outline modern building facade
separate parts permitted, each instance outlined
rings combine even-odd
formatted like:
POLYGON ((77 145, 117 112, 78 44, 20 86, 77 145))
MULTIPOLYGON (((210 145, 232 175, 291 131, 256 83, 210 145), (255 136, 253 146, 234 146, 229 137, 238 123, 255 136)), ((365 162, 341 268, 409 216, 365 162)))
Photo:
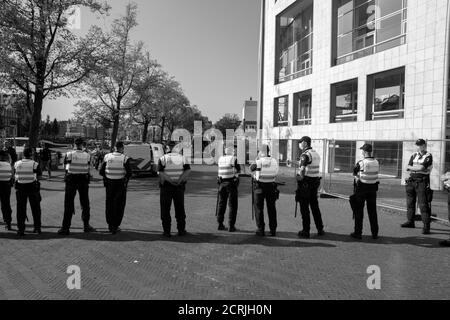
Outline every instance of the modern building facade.
POLYGON ((398 178, 406 176, 404 168, 415 148, 414 141, 419 138, 427 139, 435 161, 432 180, 432 188, 440 189, 439 176, 449 163, 449 146, 443 140, 450 137, 449 68, 450 4, 447 0, 263 0, 262 14, 260 70, 261 88, 258 119, 259 139, 269 143, 279 141, 279 156, 288 163, 298 157, 298 140, 307 134, 316 140, 314 148, 321 154, 332 155, 328 148, 333 147, 333 159, 328 155, 323 166, 327 172, 349 172, 356 160, 360 158, 359 146, 368 142, 373 144, 382 165, 382 174, 398 178))

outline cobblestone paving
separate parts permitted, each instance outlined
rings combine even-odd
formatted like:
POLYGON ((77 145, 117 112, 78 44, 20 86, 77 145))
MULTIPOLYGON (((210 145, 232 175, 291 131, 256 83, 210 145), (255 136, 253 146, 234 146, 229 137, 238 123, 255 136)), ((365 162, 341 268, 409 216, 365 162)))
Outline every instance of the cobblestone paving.
MULTIPOLYGON (((114 236, 107 233, 105 228, 104 207, 105 192, 100 180, 94 181, 90 189, 92 225, 99 229, 97 233, 86 235, 82 233, 81 210, 77 204, 71 236, 62 238, 56 234, 62 220, 64 187, 61 176, 42 183, 44 233, 40 236, 29 234, 23 239, 17 239, 15 232, 0 231, 0 299, 407 299, 447 299, 450 295, 450 249, 438 247, 438 241, 450 237, 450 228, 444 224, 433 224, 431 236, 421 236, 420 222, 415 230, 405 230, 398 227, 405 219, 402 213, 379 211, 381 239, 375 241, 366 235, 362 241, 355 241, 349 237, 353 223, 348 202, 335 199, 321 199, 320 203, 328 235, 320 239, 314 235, 308 240, 299 240, 296 235, 300 228, 301 218, 294 219, 293 182, 289 181, 281 188, 282 194, 277 206, 279 223, 278 236, 274 238, 256 238, 254 234, 255 226, 251 216, 251 192, 249 178, 241 178, 237 233, 219 232, 215 221, 216 189, 214 167, 196 166, 186 194, 187 228, 190 235, 182 238, 175 236, 167 240, 161 236, 161 225, 159 215, 159 193, 155 177, 140 178, 130 182, 123 232, 114 236), (66 268, 74 264, 81 268, 81 290, 68 290, 66 268), (381 290, 368 290, 366 284, 368 276, 367 269, 371 264, 381 267, 381 290)), ((366 216, 365 231, 370 230, 366 216)))

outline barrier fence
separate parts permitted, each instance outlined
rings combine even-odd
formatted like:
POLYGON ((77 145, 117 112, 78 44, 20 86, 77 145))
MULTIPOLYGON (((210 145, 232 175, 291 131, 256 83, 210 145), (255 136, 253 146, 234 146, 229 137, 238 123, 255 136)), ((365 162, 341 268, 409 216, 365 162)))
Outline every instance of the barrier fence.
MULTIPOLYGON (((415 140, 389 141, 380 141, 376 140, 366 141, 322 139, 313 141, 312 146, 321 156, 321 172, 322 178, 321 193, 346 199, 353 194, 353 169, 356 163, 363 158, 360 148, 364 143, 373 144, 374 156, 380 163, 380 185, 378 195, 378 204, 384 207, 406 212, 406 201, 405 180, 409 175, 406 168, 412 155, 416 151, 415 140)), ((427 140, 427 149, 433 156, 433 169, 431 175, 431 187, 434 191, 434 198, 432 204, 432 214, 437 220, 448 221, 449 215, 448 193, 443 188, 442 176, 450 170, 450 140, 427 140)), ((295 176, 295 172, 301 152, 297 140, 285 140, 279 142, 278 152, 272 155, 280 160, 281 173, 287 178, 295 176)))

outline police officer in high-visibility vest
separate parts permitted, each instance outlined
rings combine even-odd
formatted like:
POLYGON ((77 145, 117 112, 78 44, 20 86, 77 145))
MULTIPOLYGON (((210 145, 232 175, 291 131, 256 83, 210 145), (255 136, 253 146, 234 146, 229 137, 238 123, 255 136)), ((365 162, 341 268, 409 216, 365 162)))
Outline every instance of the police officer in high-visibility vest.
POLYGON ((191 170, 190 166, 183 155, 179 154, 176 147, 174 147, 171 153, 166 154, 160 158, 158 168, 160 191, 160 197, 161 217, 163 229, 165 237, 171 237, 171 218, 170 211, 173 200, 175 211, 175 215, 177 223, 178 235, 182 236, 186 235, 186 217, 184 203, 184 197, 187 180, 191 170))
POLYGON ((18 230, 17 234, 21 237, 25 235, 25 222, 27 218, 27 202, 29 201, 33 217, 34 229, 33 233, 41 234, 41 209, 40 204, 41 200, 40 191, 40 185, 38 179, 42 174, 39 164, 33 160, 33 152, 31 148, 24 148, 23 155, 24 159, 18 161, 14 164, 17 210, 17 222, 18 230))
POLYGON ((432 199, 432 191, 430 187, 430 176, 433 165, 433 157, 427 150, 426 141, 420 138, 416 143, 418 151, 412 155, 406 170, 410 173, 410 177, 406 181, 407 207, 407 217, 408 221, 401 226, 404 228, 415 228, 416 201, 417 199, 420 210, 423 223, 423 234, 430 234, 431 220, 431 212, 430 203, 432 199))
POLYGON ((320 166, 320 155, 311 147, 312 141, 310 137, 306 136, 299 141, 299 146, 302 151, 296 176, 297 178, 297 182, 296 201, 300 203, 300 208, 301 212, 303 229, 298 234, 299 237, 304 238, 310 238, 310 207, 316 227, 317 228, 319 237, 325 235, 324 227, 318 201, 318 191, 321 179, 319 170, 320 166))
POLYGON ((13 183, 13 169, 11 165, 11 159, 9 155, 6 151, 0 151, 0 198, 1 208, 6 230, 11 231, 12 229, 11 225, 12 221, 12 211, 10 202, 11 190, 13 183))
POLYGON ((238 204, 238 196, 239 174, 241 169, 237 159, 234 155, 234 151, 233 148, 225 148, 225 155, 219 158, 218 163, 218 185, 219 183, 218 194, 217 217, 219 226, 217 230, 226 230, 224 223, 224 217, 228 201, 229 211, 229 232, 235 232, 236 230, 235 225, 237 216, 238 204))
POLYGON ((84 151, 83 150, 83 139, 77 138, 75 142, 76 149, 67 153, 63 164, 66 166, 65 189, 64 212, 62 227, 57 233, 61 235, 70 235, 70 230, 72 217, 75 213, 74 199, 78 190, 82 212, 82 219, 85 233, 95 232, 96 230, 89 225, 90 217, 89 188, 90 178, 90 154, 84 151))
POLYGON ((350 198, 351 208, 352 206, 355 222, 354 232, 350 236, 356 239, 362 239, 364 207, 366 201, 369 220, 373 239, 378 239, 379 228, 378 223, 376 201, 379 182, 379 162, 372 156, 373 148, 371 144, 364 144, 361 149, 363 154, 364 159, 358 162, 354 168, 355 188, 355 194, 350 198))
POLYGON ((107 154, 104 158, 100 173, 103 177, 106 190, 106 197, 105 214, 109 230, 113 235, 120 231, 120 226, 123 219, 126 202, 127 188, 129 179, 132 175, 132 171, 130 163, 130 158, 124 154, 124 143, 120 141, 116 143, 116 151, 112 153, 107 154))
POLYGON ((279 169, 278 162, 269 155, 269 145, 263 144, 259 149, 259 153, 255 163, 250 166, 250 169, 253 173, 253 191, 254 203, 255 217, 257 228, 256 235, 261 237, 265 236, 264 207, 264 199, 266 202, 269 221, 270 235, 272 236, 276 236, 277 226, 277 218, 276 203, 279 194, 278 191, 276 181, 279 169))

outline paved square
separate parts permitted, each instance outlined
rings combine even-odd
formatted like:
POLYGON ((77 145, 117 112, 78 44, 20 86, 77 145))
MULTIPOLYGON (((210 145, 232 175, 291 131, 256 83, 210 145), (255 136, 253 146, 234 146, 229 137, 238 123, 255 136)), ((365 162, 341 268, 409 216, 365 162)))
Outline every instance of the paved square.
POLYGON ((421 229, 407 230, 398 227, 406 218, 394 212, 379 211, 381 239, 375 241, 370 238, 367 215, 365 219, 365 236, 363 241, 355 241, 348 236, 354 226, 348 202, 336 199, 320 199, 327 235, 321 239, 314 236, 309 240, 299 240, 296 235, 301 225, 301 218, 294 219, 294 182, 287 177, 280 177, 288 183, 281 188, 282 193, 278 204, 278 238, 258 238, 254 236, 255 224, 251 217, 251 191, 249 178, 241 178, 237 227, 239 231, 235 234, 218 231, 215 219, 216 189, 215 167, 193 166, 193 176, 187 186, 186 203, 188 236, 181 238, 175 236, 170 239, 163 238, 159 212, 159 191, 156 178, 140 178, 130 182, 126 211, 121 233, 114 236, 106 233, 105 210, 105 192, 101 181, 96 179, 90 189, 92 225, 100 229, 98 233, 86 235, 82 233, 81 211, 77 204, 71 237, 60 237, 56 233, 62 221, 64 192, 61 172, 53 180, 42 182, 43 236, 28 234, 25 239, 17 239, 15 232, 0 231, 0 299, 448 299, 450 292, 450 278, 449 271, 450 249, 438 247, 438 241, 450 237, 449 225, 433 224, 431 236, 421 236, 421 229), (81 268, 81 290, 69 290, 65 284, 69 276, 66 271, 72 264, 81 268), (368 290, 366 283, 368 278, 367 269, 371 264, 381 268, 381 290, 368 290))

